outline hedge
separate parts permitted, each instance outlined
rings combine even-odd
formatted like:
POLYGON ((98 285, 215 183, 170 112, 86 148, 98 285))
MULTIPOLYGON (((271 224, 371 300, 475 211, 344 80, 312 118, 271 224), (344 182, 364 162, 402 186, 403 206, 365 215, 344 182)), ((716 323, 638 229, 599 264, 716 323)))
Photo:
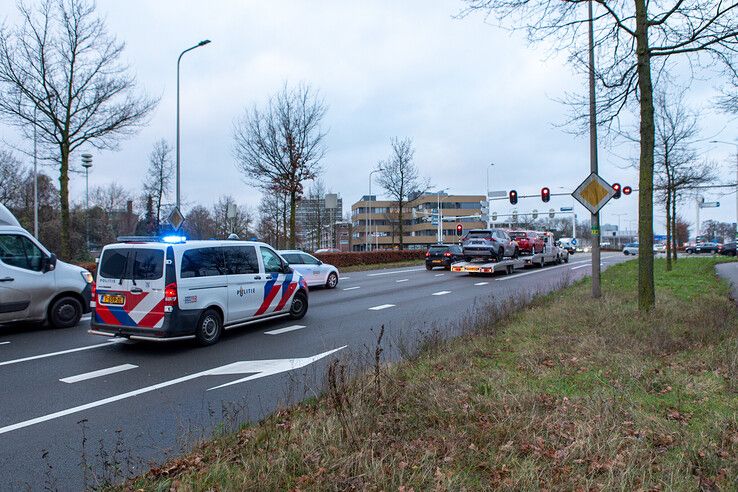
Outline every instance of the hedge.
POLYGON ((379 264, 423 259, 425 256, 425 250, 389 250, 387 251, 353 252, 333 253, 324 253, 314 254, 317 258, 326 263, 339 267, 343 267, 366 264, 379 264))

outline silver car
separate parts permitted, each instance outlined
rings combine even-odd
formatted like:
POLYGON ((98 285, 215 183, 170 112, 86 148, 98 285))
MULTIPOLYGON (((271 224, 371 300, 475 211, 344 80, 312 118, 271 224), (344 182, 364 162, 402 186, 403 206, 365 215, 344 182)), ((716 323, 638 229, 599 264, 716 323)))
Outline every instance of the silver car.
POLYGON ((477 258, 486 258, 499 261, 506 257, 511 257, 516 258, 520 252, 517 244, 503 229, 475 229, 469 231, 464 237, 462 241, 463 255, 468 261, 477 258))
POLYGON ((309 254, 299 250, 282 250, 277 252, 288 264, 292 268, 304 276, 310 287, 323 286, 327 288, 332 289, 337 286, 339 278, 339 274, 338 270, 335 266, 324 263, 320 260, 309 254))
POLYGON ((90 311, 90 302, 93 276, 82 268, 60 261, 19 224, 7 208, 0 204, 0 324, 23 322, 42 322, 47 321, 55 328, 67 328, 77 325, 82 315, 90 311))

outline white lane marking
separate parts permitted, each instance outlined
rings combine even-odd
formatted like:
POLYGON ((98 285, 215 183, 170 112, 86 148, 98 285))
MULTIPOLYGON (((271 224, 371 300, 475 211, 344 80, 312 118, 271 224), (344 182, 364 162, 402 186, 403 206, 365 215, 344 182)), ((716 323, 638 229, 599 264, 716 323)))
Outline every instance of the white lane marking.
POLYGON ((209 375, 221 375, 251 373, 256 373, 246 378, 228 383, 226 385, 234 384, 248 380, 267 376, 303 367, 342 349, 347 347, 343 346, 311 357, 279 360, 241 361, 184 376, 128 392, 38 417, 0 428, 0 434, 6 433, 94 408, 154 391, 197 378, 209 375))
POLYGON ((345 288, 342 290, 346 291, 358 289, 361 287, 359 286, 355 286, 353 287, 345 288))
POLYGON ((340 280, 346 280, 352 278, 349 276, 342 276, 341 275, 340 280))
POLYGON ((409 281, 409 279, 399 279, 401 280, 397 280, 396 283, 400 283, 409 281))
POLYGON ((0 366, 3 366, 34 360, 72 353, 104 347, 123 342, 125 339, 117 339, 112 341, 71 349, 55 352, 26 357, 24 358, 0 362, 0 366))
POLYGON ((571 270, 576 270, 582 268, 590 267, 592 265, 586 264, 585 265, 581 265, 574 267, 571 268, 571 270))
POLYGON ((272 335, 276 335, 288 332, 297 330, 302 329, 306 327, 305 325, 292 325, 294 326, 290 326, 278 329, 265 332, 265 334, 272 335))
POLYGON ((0 345, 10 344, 10 342, 6 341, 2 341, 4 342, 0 342, 0 345))
POLYGON ((487 285, 490 283, 488 282, 480 282, 473 284, 476 286, 480 286, 487 285))
POLYGON ((445 274, 446 273, 442 273, 434 275, 435 277, 444 276, 445 274))
POLYGON ((84 315, 79 319, 84 320, 90 320, 91 318, 91 314, 87 314, 85 315, 84 315))
POLYGON ((565 267, 572 264, 583 263, 591 261, 589 260, 581 260, 577 262, 571 262, 567 264, 558 265, 523 273, 519 273, 501 278, 495 280, 500 281, 512 280, 524 276, 543 273, 556 269, 565 267))
POLYGON ((419 269, 399 270, 400 271, 383 272, 370 274, 366 275, 369 277, 387 275, 398 274, 425 270, 425 268, 420 268, 419 269))
POLYGON ((395 307, 395 305, 393 304, 385 304, 377 306, 376 306, 368 308, 368 309, 373 311, 377 311, 393 307, 395 307))
POLYGON ((69 384, 104 376, 136 368, 139 366, 130 364, 121 365, 99 370, 59 379, 59 381, 69 384))
POLYGON ((431 294, 434 296, 438 296, 445 295, 451 293, 451 291, 441 291, 431 294))

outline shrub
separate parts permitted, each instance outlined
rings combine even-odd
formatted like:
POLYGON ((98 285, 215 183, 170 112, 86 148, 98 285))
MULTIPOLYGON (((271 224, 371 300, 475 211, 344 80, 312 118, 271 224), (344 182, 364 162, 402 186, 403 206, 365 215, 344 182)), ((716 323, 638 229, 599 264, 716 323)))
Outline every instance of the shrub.
POLYGON ((338 267, 343 267, 366 264, 379 264, 422 259, 425 257, 425 250, 389 250, 387 251, 353 252, 333 253, 322 253, 314 255, 320 260, 338 267))

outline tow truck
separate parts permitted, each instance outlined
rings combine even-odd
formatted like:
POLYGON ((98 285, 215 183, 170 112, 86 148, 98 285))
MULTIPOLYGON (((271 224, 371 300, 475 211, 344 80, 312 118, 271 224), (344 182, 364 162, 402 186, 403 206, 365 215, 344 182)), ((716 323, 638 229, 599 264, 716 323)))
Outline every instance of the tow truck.
POLYGON ((491 262, 486 259, 479 261, 475 259, 468 261, 457 262, 451 265, 451 271, 454 272, 476 274, 493 274, 499 272, 505 272, 505 274, 512 274, 515 269, 521 269, 527 266, 536 266, 542 269, 546 264, 555 263, 562 263, 562 258, 559 249, 554 240, 553 234, 549 232, 542 233, 545 245, 543 251, 539 253, 513 258, 503 258, 502 260, 491 262))

